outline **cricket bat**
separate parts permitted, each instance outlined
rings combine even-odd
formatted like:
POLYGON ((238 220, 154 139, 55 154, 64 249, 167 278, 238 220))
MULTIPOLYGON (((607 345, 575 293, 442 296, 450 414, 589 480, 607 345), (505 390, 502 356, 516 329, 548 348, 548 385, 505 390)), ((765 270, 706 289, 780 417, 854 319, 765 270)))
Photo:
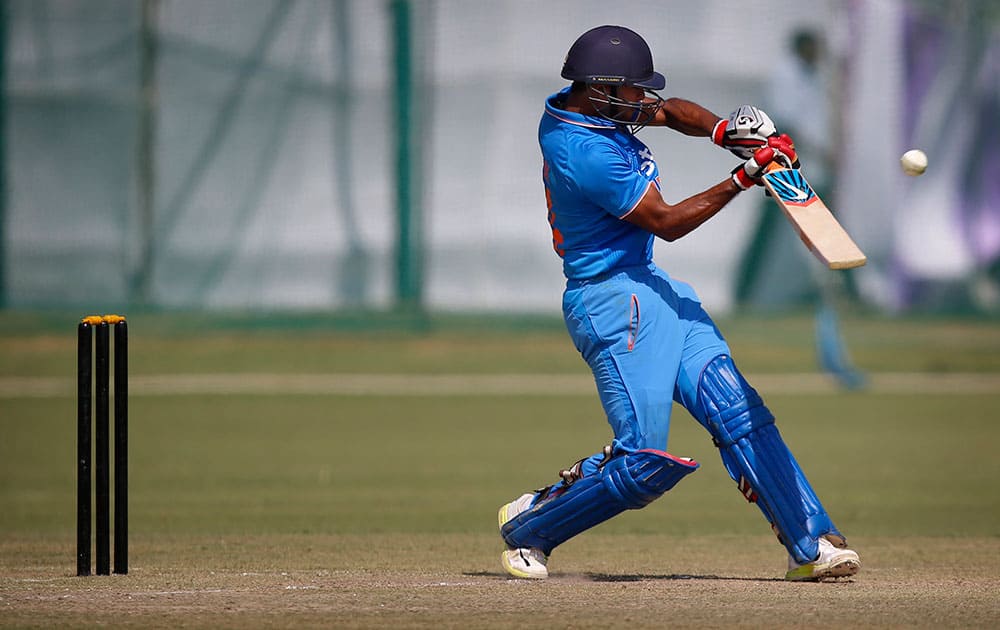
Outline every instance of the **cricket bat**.
POLYGON ((866 263, 866 257, 823 202, 816 194, 799 170, 772 165, 763 177, 764 184, 794 227, 800 238, 812 253, 830 269, 847 269, 861 266, 866 263))

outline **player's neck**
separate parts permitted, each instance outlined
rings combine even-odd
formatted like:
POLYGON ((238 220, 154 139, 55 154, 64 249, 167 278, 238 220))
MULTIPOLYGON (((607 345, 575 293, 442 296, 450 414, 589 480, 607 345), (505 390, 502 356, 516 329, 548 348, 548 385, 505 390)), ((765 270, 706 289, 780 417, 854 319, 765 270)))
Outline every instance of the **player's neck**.
POLYGON ((570 92, 567 96, 562 108, 566 111, 587 115, 596 115, 593 104, 584 92, 570 92))

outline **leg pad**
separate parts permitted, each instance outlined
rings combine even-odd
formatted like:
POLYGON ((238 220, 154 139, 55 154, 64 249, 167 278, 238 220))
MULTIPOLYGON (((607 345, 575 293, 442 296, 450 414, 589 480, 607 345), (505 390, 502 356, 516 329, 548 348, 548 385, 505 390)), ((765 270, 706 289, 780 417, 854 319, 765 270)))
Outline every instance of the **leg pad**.
POLYGON ((720 354, 704 369, 699 388, 700 420, 708 429, 720 450, 725 467, 749 501, 756 502, 777 533, 779 538, 798 563, 814 561, 818 553, 817 539, 824 534, 839 535, 799 465, 785 444, 774 422, 774 418, 757 393, 741 375, 730 357, 720 354))
POLYGON ((558 545, 572 537, 628 509, 636 509, 644 507, 673 487, 684 477, 698 468, 698 463, 688 459, 678 458, 662 451, 645 449, 639 451, 613 456, 592 474, 585 474, 558 491, 548 493, 534 505, 503 525, 501 533, 506 543, 512 547, 539 548, 547 555, 558 545))

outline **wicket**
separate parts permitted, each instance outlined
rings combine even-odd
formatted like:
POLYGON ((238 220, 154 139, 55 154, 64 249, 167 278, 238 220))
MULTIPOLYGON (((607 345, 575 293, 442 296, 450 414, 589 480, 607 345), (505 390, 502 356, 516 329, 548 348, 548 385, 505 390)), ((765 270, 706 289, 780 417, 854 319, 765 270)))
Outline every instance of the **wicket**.
POLYGON ((127 324, 125 318, 117 315, 95 315, 82 318, 78 327, 77 537, 77 576, 91 575, 91 488, 92 418, 96 484, 96 575, 111 574, 110 549, 110 432, 109 422, 110 326, 114 328, 114 574, 128 573, 127 531, 128 527, 127 502, 127 427, 128 423, 127 346, 127 324), (92 398, 92 376, 96 372, 96 381, 92 398), (96 358, 92 350, 96 344, 96 358))

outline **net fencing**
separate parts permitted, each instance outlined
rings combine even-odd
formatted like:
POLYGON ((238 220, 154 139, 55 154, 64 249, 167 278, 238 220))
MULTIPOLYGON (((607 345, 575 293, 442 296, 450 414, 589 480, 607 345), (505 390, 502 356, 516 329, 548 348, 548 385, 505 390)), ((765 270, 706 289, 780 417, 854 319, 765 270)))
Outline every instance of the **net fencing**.
MULTIPOLYGON (((844 130, 837 151, 850 159, 834 195, 843 221, 872 256, 857 282, 864 299, 889 309, 920 307, 941 297, 913 287, 959 284, 965 291, 973 278, 995 281, 997 248, 989 238, 976 238, 974 262, 962 231, 936 254, 949 265, 914 265, 908 251, 927 234, 907 232, 903 243, 896 225, 916 182, 901 179, 896 160, 908 142, 926 142, 895 122, 922 113, 906 103, 915 51, 960 49, 951 63, 997 68, 997 28, 988 3, 967 1, 961 15, 943 23, 929 2, 800 3, 793 0, 766 0, 737 15, 726 0, 692 3, 505 0, 487 3, 452 0, 10 0, 4 4, 5 116, 4 292, 8 306, 140 305, 171 309, 391 309, 400 303, 400 275, 416 273, 420 304, 430 310, 558 313, 563 281, 546 220, 535 131, 545 97, 566 84, 557 76, 566 50, 578 34, 600 23, 621 23, 642 32, 668 81, 666 95, 685 96, 724 116, 739 104, 765 101, 775 58, 788 54, 785 41, 804 26, 823 34, 841 82, 829 101, 844 130), (414 223, 409 234, 400 232, 400 207, 414 223), (978 47, 959 46, 970 30, 978 32, 978 47), (409 240, 414 256, 400 260, 400 239, 409 240), (403 70, 413 73, 414 90, 400 83, 403 70), (413 144, 400 161, 402 134, 413 144), (401 9, 413 20, 400 24, 401 9)), ((721 215, 678 243, 656 245, 656 260, 674 276, 691 281, 714 312, 730 311, 761 210, 761 195, 743 194, 721 215)), ((641 136, 658 158, 667 202, 677 202, 723 179, 738 161, 706 141, 648 128, 641 136)), ((970 141, 997 107, 997 72, 964 75, 977 86, 967 129, 970 141)), ((997 224, 997 194, 984 179, 974 214, 978 226, 997 224)), ((760 267, 771 285, 779 285, 805 268, 798 252, 789 262, 760 267)), ((978 150, 979 164, 995 164, 997 143, 978 150)), ((796 296, 772 291, 760 299, 780 307, 796 296)), ((788 226, 779 225, 783 253, 797 246, 788 226)), ((966 175, 950 171, 938 185, 956 187, 966 175)), ((925 68, 921 77, 948 73, 943 66, 925 68)), ((962 84, 946 86, 954 93, 970 93, 962 84)))

